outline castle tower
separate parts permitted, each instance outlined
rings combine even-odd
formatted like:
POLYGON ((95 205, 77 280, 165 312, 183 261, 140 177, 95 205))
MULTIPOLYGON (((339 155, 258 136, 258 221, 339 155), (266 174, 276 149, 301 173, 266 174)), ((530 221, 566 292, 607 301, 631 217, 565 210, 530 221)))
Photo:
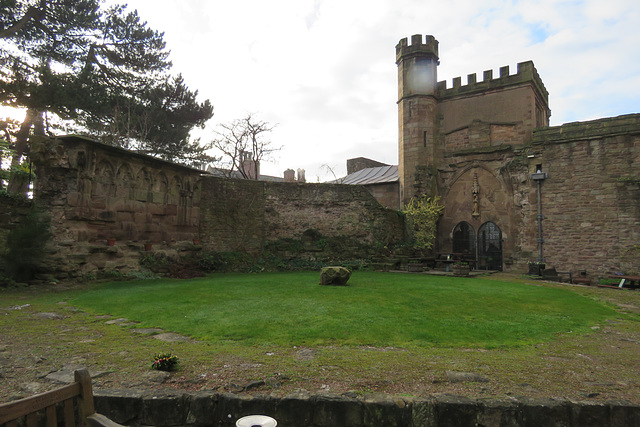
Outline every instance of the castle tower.
POLYGON ((418 166, 433 166, 436 125, 436 113, 437 101, 436 97, 437 81, 438 49, 438 41, 431 35, 426 36, 426 42, 420 34, 411 36, 411 45, 408 44, 407 38, 401 39, 396 48, 396 63, 398 67, 398 102, 399 124, 399 163, 400 199, 402 204, 406 204, 419 190, 416 186, 416 174, 418 166))

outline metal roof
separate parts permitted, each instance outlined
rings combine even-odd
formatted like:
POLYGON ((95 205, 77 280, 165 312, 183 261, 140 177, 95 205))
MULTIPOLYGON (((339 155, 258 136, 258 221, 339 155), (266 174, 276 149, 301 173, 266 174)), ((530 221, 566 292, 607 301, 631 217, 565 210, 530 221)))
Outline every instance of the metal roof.
POLYGON ((342 179, 341 184, 360 185, 377 184, 398 182, 398 165, 391 165, 389 166, 376 167, 363 169, 348 175, 342 179))

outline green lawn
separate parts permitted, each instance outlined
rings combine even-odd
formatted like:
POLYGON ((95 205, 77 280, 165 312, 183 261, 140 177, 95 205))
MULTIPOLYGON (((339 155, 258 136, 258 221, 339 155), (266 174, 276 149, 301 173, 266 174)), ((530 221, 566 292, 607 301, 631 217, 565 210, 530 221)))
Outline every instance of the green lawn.
POLYGON ((105 283, 87 290, 68 293, 68 302, 96 314, 108 314, 141 322, 137 327, 156 327, 202 339, 216 341, 235 341, 250 345, 277 345, 282 346, 361 345, 407 347, 512 347, 552 340, 557 334, 589 331, 591 326, 618 315, 613 309, 566 289, 494 281, 489 278, 463 278, 355 271, 347 287, 319 287, 319 273, 218 274, 191 280, 161 280, 105 283))

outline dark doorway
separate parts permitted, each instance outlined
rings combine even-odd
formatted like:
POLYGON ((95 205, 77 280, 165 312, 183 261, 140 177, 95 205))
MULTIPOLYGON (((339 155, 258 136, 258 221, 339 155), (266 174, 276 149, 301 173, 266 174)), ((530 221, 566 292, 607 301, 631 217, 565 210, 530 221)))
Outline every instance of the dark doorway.
POLYGON ((481 226, 478 233, 478 268, 481 269, 502 271, 502 235, 501 230, 494 222, 487 222, 481 226))
POLYGON ((465 259, 476 259, 476 246, 475 231, 472 225, 465 221, 462 221, 456 225, 453 231, 453 245, 452 249, 454 254, 463 254, 465 259))

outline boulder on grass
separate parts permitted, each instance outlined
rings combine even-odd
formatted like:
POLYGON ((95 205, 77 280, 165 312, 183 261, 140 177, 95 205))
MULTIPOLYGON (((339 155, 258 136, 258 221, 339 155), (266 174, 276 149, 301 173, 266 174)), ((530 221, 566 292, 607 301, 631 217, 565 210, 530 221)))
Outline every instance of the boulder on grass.
POLYGON ((336 266, 326 267, 322 268, 321 273, 321 280, 320 285, 346 286, 349 279, 351 275, 351 271, 348 268, 336 266))

